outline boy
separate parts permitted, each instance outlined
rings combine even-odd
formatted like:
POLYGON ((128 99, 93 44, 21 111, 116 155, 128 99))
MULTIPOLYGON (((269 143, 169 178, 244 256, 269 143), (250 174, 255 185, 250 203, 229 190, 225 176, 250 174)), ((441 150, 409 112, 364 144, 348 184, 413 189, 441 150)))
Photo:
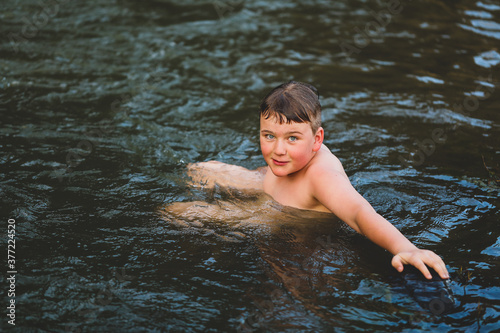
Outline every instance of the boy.
POLYGON ((376 212, 371 206, 352 186, 340 162, 323 143, 324 131, 321 125, 321 107, 316 89, 312 85, 291 81, 275 88, 265 97, 260 107, 260 143, 263 156, 268 166, 263 181, 263 190, 275 200, 283 205, 304 209, 331 212, 354 229, 393 254, 392 264, 399 272, 403 271, 404 264, 411 264, 421 271, 428 280, 432 277, 426 265, 433 268, 443 280, 449 278, 448 272, 442 259, 431 251, 418 249, 391 224, 376 212))
MULTIPOLYGON (((324 131, 321 125, 321 107, 316 89, 312 85, 291 81, 275 88, 265 97, 260 106, 260 145, 267 167, 252 171, 239 167, 213 161, 189 165, 189 174, 195 183, 201 184, 205 187, 212 187, 216 184, 248 191, 263 191, 282 205, 308 210, 331 212, 354 229, 393 254, 392 264, 399 272, 403 271, 404 264, 411 264, 421 271, 427 279, 433 278, 426 265, 433 268, 444 280, 450 277, 442 259, 431 251, 418 249, 391 224, 376 212, 371 206, 352 186, 340 162, 323 143, 324 131)), ((184 212, 197 203, 178 203, 168 207, 168 211, 175 213, 184 212)))

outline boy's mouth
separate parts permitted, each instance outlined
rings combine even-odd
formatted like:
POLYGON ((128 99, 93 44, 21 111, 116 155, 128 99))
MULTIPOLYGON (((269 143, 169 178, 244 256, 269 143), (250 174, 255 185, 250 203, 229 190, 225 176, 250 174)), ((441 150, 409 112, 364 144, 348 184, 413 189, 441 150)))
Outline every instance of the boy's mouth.
POLYGON ((286 165, 289 162, 285 161, 280 161, 273 159, 272 160, 275 165, 282 166, 286 165))

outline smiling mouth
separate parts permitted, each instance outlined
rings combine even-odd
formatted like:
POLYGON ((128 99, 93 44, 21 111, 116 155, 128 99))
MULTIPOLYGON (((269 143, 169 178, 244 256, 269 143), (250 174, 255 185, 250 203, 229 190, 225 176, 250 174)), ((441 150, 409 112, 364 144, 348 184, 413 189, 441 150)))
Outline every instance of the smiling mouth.
POLYGON ((288 162, 286 161, 280 161, 273 159, 272 159, 274 164, 280 166, 286 165, 288 162))

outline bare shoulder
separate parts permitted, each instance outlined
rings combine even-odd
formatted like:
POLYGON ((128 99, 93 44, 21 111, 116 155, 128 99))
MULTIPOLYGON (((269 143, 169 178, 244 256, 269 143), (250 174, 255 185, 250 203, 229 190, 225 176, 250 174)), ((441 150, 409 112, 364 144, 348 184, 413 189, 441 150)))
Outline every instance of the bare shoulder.
POLYGON ((317 156, 314 158, 313 162, 310 167, 310 171, 316 175, 331 174, 339 174, 343 176, 347 177, 341 162, 329 149, 329 148, 324 145, 322 145, 321 149, 317 152, 317 156))

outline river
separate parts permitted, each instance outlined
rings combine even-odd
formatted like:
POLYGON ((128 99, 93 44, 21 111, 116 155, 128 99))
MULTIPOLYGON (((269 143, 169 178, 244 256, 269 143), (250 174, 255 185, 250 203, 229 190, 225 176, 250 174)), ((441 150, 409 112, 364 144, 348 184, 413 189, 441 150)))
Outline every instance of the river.
POLYGON ((5 260, 3 267, 1 331, 38 332, 492 332, 500 328, 500 214, 500 97, 500 5, 495 0, 407 0, 275 1, 267 0, 173 1, 161 0, 125 1, 5 0, 0 13, 0 185, 3 231, 0 242, 5 260), (450 281, 427 281, 408 267, 401 275, 390 266, 391 255, 329 216, 283 207, 268 198, 216 186, 209 189, 188 185, 187 164, 213 160, 253 169, 263 166, 258 137, 258 105, 270 89, 291 79, 313 83, 320 93, 326 144, 341 161, 354 187, 383 215, 419 247, 431 249, 444 258, 451 276, 450 281), (177 215, 164 211, 172 204, 182 208, 177 215))

